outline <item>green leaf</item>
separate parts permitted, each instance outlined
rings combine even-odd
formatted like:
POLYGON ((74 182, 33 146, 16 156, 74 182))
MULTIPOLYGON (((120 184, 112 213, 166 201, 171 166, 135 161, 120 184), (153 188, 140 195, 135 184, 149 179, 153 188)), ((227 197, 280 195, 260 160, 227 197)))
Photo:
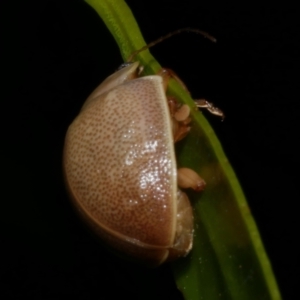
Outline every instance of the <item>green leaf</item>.
MULTIPOLYGON (((206 181, 207 185, 205 191, 201 194, 190 192, 189 197, 194 207, 195 223, 195 232, 193 249, 190 255, 173 263, 172 268, 177 285, 186 299, 234 299, 238 300, 251 299, 281 299, 274 275, 255 223, 241 188, 234 172, 230 165, 214 132, 202 114, 196 110, 192 110, 193 126, 191 133, 182 141, 176 145, 176 152, 178 156, 178 165, 194 168, 206 181)), ((129 8, 123 0, 86 0, 98 13, 116 40, 125 61, 133 51, 142 48, 145 43, 137 24, 129 8)), ((140 53, 137 58, 145 68, 145 74, 154 74, 161 68, 148 50, 140 53)), ((182 102, 194 106, 194 102, 186 92, 172 79, 168 91, 182 102)))

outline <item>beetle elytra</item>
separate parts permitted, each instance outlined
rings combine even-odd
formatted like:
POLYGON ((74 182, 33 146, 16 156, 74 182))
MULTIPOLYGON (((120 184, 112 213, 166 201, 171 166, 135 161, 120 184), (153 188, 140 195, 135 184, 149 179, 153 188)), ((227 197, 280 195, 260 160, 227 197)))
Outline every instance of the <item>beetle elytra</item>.
MULTIPOLYGON (((166 96, 167 82, 170 76, 175 76, 172 72, 164 70, 156 75, 139 77, 139 62, 124 64, 122 68, 103 81, 86 100, 79 114, 70 126, 66 134, 63 163, 67 186, 75 205, 83 217, 98 235, 113 249, 148 266, 155 266, 188 254, 192 247, 193 237, 193 214, 191 205, 185 193, 179 188, 191 188, 201 191, 206 183, 197 173, 190 169, 184 168, 177 170, 174 146, 175 141, 183 139, 190 129, 190 108, 186 105, 180 105, 175 99, 166 96)), ((208 108, 213 114, 222 115, 221 111, 205 101, 200 101, 197 105, 208 108)))

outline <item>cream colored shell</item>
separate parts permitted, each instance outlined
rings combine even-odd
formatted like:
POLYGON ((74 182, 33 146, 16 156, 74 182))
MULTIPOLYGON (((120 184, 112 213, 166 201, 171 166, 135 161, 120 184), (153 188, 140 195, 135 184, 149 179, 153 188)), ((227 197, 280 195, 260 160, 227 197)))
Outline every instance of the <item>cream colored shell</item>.
POLYGON ((175 240, 177 216, 177 173, 170 116, 161 76, 146 76, 131 80, 132 76, 136 71, 139 64, 135 63, 117 72, 111 76, 97 88, 87 100, 78 116, 70 126, 66 136, 64 155, 64 162, 65 174, 68 187, 77 207, 88 222, 107 243, 114 248, 149 264, 159 264, 167 258, 175 240))

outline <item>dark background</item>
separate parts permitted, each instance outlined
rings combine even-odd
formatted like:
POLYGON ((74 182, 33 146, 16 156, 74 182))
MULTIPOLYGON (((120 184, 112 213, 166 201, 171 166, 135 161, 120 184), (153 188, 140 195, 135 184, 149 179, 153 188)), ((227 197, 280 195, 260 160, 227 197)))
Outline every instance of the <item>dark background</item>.
MULTIPOLYGON (((116 299, 120 298, 139 299, 180 299, 167 266, 146 272, 141 268, 121 262, 110 255, 88 234, 69 204, 62 179, 61 156, 66 129, 78 112, 84 100, 97 84, 114 71, 122 62, 117 46, 96 13, 81 1, 1 1, 1 113, 1 169, 0 236, 1 240, 0 293, 1 299, 61 299, 68 295, 74 299, 116 299), (149 278, 151 292, 143 294, 149 285, 140 279, 143 275, 149 278)), ((234 6, 207 1, 186 0, 177 5, 173 0, 149 1, 129 0, 129 4, 145 38, 149 42, 173 30, 184 27, 193 27, 208 31, 218 39, 216 46, 194 34, 182 34, 153 49, 152 53, 162 65, 175 70, 196 98, 206 97, 223 109, 226 114, 224 123, 207 114, 241 183, 258 226, 284 299, 293 299, 298 289, 296 277, 299 266, 299 250, 294 242, 298 239, 299 163, 299 124, 299 28, 296 23, 299 13, 293 7, 270 6, 265 3, 249 6, 234 6)))

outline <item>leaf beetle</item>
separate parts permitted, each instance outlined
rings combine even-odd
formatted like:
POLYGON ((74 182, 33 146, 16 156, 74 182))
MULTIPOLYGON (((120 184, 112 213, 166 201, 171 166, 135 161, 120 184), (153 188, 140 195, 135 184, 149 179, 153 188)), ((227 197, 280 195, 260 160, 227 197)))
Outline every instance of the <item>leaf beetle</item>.
MULTIPOLYGON (((179 104, 175 98, 166 96, 166 89, 169 78, 173 77, 183 85, 175 73, 167 69, 161 70, 157 75, 141 76, 141 69, 138 62, 132 62, 134 57, 140 52, 175 34, 185 31, 195 31, 209 38, 208 34, 201 31, 187 28, 171 33, 133 53, 126 63, 117 71, 102 82, 92 93, 85 102, 80 112, 68 129, 65 140, 63 163, 65 177, 68 190, 75 205, 84 219, 109 247, 126 256, 148 266, 156 266, 188 254, 192 247, 193 239, 193 212, 188 197, 181 189, 192 188, 198 191, 204 190, 205 182, 195 171, 187 168, 177 169, 174 147, 174 143, 184 138, 190 129, 190 106, 179 104)), ((197 100, 197 106, 206 108, 215 115, 224 116, 221 111, 205 100, 197 100)))

